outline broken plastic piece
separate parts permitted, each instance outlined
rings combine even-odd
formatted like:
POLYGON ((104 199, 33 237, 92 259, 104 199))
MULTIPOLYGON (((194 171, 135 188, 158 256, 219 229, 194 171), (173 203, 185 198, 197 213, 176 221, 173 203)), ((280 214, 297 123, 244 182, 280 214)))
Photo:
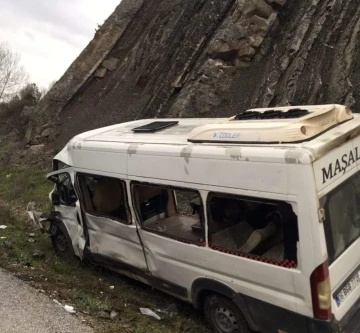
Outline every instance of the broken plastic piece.
POLYGON ((156 309, 155 312, 159 314, 164 318, 165 317, 171 318, 175 317, 178 313, 178 310, 175 304, 172 304, 167 307, 168 308, 161 310, 163 309, 156 309))
POLYGON ((58 305, 62 306, 60 302, 58 300, 54 299, 53 298, 53 302, 58 305))
POLYGON ((0 229, 4 230, 5 229, 8 227, 5 225, 0 225, 0 229))
POLYGON ((65 305, 63 306, 58 300, 54 299, 53 298, 53 302, 58 305, 65 309, 68 312, 73 314, 77 312, 75 311, 73 306, 65 305))
POLYGON ((147 308, 140 308, 140 312, 144 315, 146 315, 154 318, 158 320, 161 320, 161 317, 159 316, 151 310, 147 308))
POLYGON ((74 314, 72 313, 76 313, 76 311, 75 311, 73 306, 65 305, 64 304, 64 309, 68 312, 74 314))
POLYGON ((42 230, 44 230, 43 222, 47 221, 47 219, 48 218, 44 217, 43 213, 35 211, 35 202, 29 202, 27 207, 27 211, 30 218, 36 227, 42 230))

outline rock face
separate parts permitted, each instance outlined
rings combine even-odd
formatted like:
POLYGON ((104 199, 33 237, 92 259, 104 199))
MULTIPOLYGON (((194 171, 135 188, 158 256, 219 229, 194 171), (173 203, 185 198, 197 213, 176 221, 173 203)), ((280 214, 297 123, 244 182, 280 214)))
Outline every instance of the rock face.
POLYGON ((360 65, 359 49, 360 33, 360 6, 357 0, 198 0, 123 0, 114 12, 96 34, 93 40, 48 94, 36 111, 25 137, 46 142, 53 140, 53 145, 61 146, 74 135, 95 128, 133 119, 161 117, 200 117, 227 116, 242 112, 250 107, 322 103, 344 103, 356 110, 360 101, 359 91, 360 79, 357 69, 360 65), (56 127, 55 135, 44 135, 44 123, 56 127))

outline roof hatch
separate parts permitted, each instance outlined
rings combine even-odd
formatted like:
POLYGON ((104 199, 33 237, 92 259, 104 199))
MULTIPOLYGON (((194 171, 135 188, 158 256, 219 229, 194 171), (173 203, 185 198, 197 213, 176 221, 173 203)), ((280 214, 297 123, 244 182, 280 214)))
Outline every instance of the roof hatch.
POLYGON ((334 104, 328 105, 280 107, 272 108, 252 109, 219 123, 206 125, 195 128, 190 134, 188 138, 188 142, 211 142, 234 143, 292 143, 308 141, 328 130, 346 121, 353 119, 352 112, 345 106, 334 104))
POLYGON ((132 129, 133 132, 138 133, 136 132, 147 133, 151 133, 159 131, 167 128, 173 126, 177 125, 180 122, 176 121, 157 121, 138 127, 132 129))

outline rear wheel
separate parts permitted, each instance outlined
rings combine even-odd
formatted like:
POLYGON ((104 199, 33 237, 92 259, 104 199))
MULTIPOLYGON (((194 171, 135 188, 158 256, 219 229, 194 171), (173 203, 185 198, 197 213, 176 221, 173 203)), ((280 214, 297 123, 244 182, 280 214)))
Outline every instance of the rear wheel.
POLYGON ((213 294, 208 296, 205 300, 204 306, 204 310, 205 316, 212 328, 214 333, 250 333, 249 327, 245 319, 240 310, 232 301, 225 297, 215 294, 213 294))
POLYGON ((63 258, 72 258, 74 255, 73 247, 69 238, 63 231, 58 228, 55 234, 56 235, 51 236, 52 243, 54 248, 57 255, 63 258))

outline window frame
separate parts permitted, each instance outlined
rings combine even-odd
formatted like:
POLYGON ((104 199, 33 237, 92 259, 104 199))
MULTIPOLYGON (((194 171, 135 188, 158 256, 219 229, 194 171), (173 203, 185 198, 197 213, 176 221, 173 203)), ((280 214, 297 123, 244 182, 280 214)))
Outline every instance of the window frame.
POLYGON ((127 184, 125 180, 115 177, 96 174, 92 173, 78 172, 76 174, 76 182, 75 180, 77 190, 79 194, 79 199, 83 213, 91 215, 97 217, 105 218, 128 226, 133 224, 132 219, 132 215, 130 207, 128 192, 127 184), (88 177, 92 177, 94 178, 99 177, 103 178, 114 179, 120 182, 122 190, 124 197, 125 208, 127 217, 127 221, 125 221, 110 215, 97 213, 98 212, 88 211, 86 205, 84 196, 82 192, 80 181, 81 176, 88 177))
MULTIPOLYGON (((297 261, 286 259, 281 260, 283 261, 272 260, 265 257, 249 253, 245 253, 238 251, 229 250, 224 248, 221 248, 211 244, 211 236, 209 233, 209 224, 211 223, 212 219, 210 202, 214 196, 217 197, 224 198, 233 199, 241 201, 247 201, 256 202, 264 204, 274 204, 278 207, 279 204, 285 203, 290 205, 293 211, 297 218, 297 228, 299 228, 299 216, 295 212, 292 207, 290 203, 284 200, 272 199, 268 199, 256 197, 252 197, 244 195, 234 194, 221 192, 212 191, 208 193, 206 201, 207 223, 207 237, 208 245, 212 250, 236 256, 246 258, 258 262, 264 262, 272 265, 284 267, 294 269, 298 268, 299 264, 299 251, 297 251, 297 261)), ((299 238, 297 242, 300 242, 299 238)))
POLYGON ((72 181, 72 179, 70 173, 66 171, 65 172, 61 172, 61 170, 58 170, 59 172, 55 174, 48 176, 48 180, 52 181, 54 184, 56 193, 59 195, 60 205, 61 206, 72 207, 76 207, 76 203, 79 199, 79 196, 76 190, 76 188, 72 181), (52 179, 56 177, 58 180, 60 175, 67 175, 69 179, 77 199, 75 202, 69 203, 65 203, 61 200, 61 196, 58 188, 62 182, 60 182, 60 184, 52 179))
POLYGON ((221 198, 225 198, 244 201, 248 201, 261 203, 266 204, 274 204, 276 205, 286 201, 271 199, 264 199, 262 198, 245 196, 237 194, 224 193, 211 191, 212 192, 208 192, 206 205, 207 203, 207 218, 208 216, 207 222, 209 223, 211 218, 210 201, 214 195, 221 198))
MULTIPOLYGON (((149 182, 145 181, 145 182, 134 180, 133 179, 130 183, 131 198, 132 202, 132 207, 134 211, 136 218, 141 229, 147 232, 161 236, 168 239, 173 239, 180 242, 190 244, 206 247, 206 239, 207 221, 206 221, 204 200, 202 198, 200 190, 192 188, 184 187, 173 185, 154 183, 149 182), (199 214, 199 220, 203 227, 203 242, 198 242, 184 239, 164 234, 164 233, 153 230, 144 226, 142 218, 139 213, 137 207, 137 200, 135 194, 135 185, 151 186, 168 190, 179 191, 187 191, 197 193, 201 203, 201 214, 199 214), (201 222, 201 218, 204 220, 201 222)), ((177 205, 176 199, 174 196, 174 204, 177 205)))

